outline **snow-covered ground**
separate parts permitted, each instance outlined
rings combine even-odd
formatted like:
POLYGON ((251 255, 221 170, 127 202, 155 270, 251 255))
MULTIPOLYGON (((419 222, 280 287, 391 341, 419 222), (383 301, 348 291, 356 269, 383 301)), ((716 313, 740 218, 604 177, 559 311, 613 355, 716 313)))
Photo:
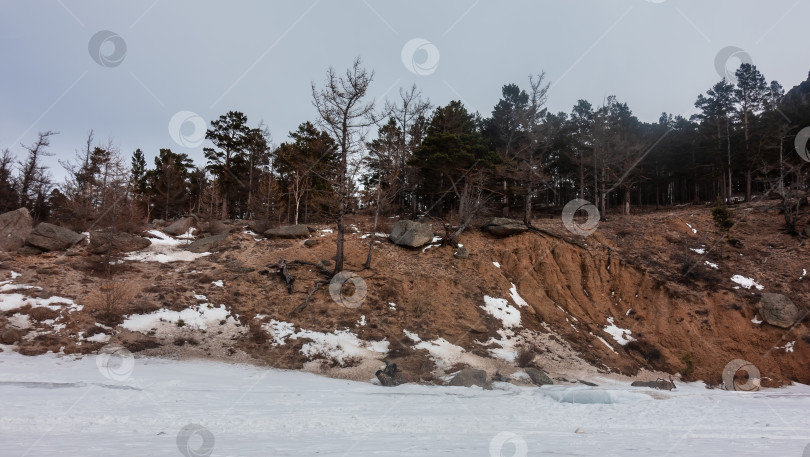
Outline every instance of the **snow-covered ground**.
POLYGON ((491 392, 475 388, 408 385, 386 388, 364 383, 324 378, 312 374, 206 361, 183 361, 137 358, 121 365, 115 357, 106 365, 93 355, 78 360, 51 355, 27 357, 7 352, 0 354, 0 456, 365 456, 658 456, 711 455, 802 456, 810 441, 810 386, 797 386, 748 394, 706 389, 702 384, 679 385, 673 392, 636 389, 608 379, 593 379, 602 387, 558 387, 530 388, 497 383, 491 392))

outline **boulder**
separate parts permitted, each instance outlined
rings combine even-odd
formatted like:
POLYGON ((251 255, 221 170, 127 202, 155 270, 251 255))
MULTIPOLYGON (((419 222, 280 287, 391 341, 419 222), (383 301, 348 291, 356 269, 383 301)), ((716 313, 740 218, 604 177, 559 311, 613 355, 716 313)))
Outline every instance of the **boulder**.
POLYGON ((315 246, 319 244, 319 240, 317 239, 308 239, 304 241, 304 246, 308 248, 314 247, 315 246))
POLYGON ((470 387, 474 385, 488 389, 492 387, 490 385, 487 381, 487 376, 485 371, 471 368, 464 368, 453 377, 449 383, 450 386, 459 386, 470 387))
POLYGON ((299 225, 282 226, 275 228, 269 229, 263 232, 263 235, 269 238, 308 238, 310 233, 308 227, 302 224, 298 224, 299 225))
POLYGON ((34 256, 42 254, 43 250, 40 249, 33 246, 31 246, 25 245, 18 249, 17 252, 18 254, 26 256, 34 256))
POLYGON ((527 368, 524 370, 534 384, 539 386, 546 385, 552 385, 553 381, 551 379, 544 371, 536 368, 527 368))
POLYGON ((49 251, 65 250, 71 247, 80 241, 84 239, 84 236, 71 230, 62 227, 47 223, 39 223, 31 232, 26 239, 26 243, 42 250, 49 251))
POLYGON ((405 220, 400 220, 395 223, 389 238, 394 244, 415 248, 423 246, 429 243, 433 240, 434 234, 429 224, 425 224, 413 221, 405 220))
POLYGON ((798 313, 798 309, 794 303, 787 297, 781 294, 771 293, 763 293, 760 302, 758 306, 759 312, 765 322, 771 325, 783 328, 789 328, 794 324, 798 313))
POLYGON ((508 236, 525 232, 529 228, 522 222, 517 220, 506 218, 499 218, 497 217, 492 219, 483 226, 482 229, 496 236, 508 236))
POLYGON ((27 208, 20 208, 16 210, 0 214, 0 250, 7 251, 13 251, 23 246, 25 239, 31 231, 33 226, 33 221, 27 208))
POLYGON ((376 371, 375 375, 379 381, 382 386, 391 387, 396 386, 402 383, 402 380, 399 374, 400 372, 395 363, 389 363, 388 361, 384 361, 385 367, 376 371))
POLYGON ((228 233, 222 233, 224 234, 210 236, 196 240, 185 247, 185 250, 195 253, 211 252, 224 245, 227 241, 228 233))
POLYGON ((630 386, 639 387, 646 387, 661 390, 666 390, 670 391, 676 388, 670 375, 670 380, 666 380, 662 378, 658 378, 657 380, 653 381, 634 381, 630 386))
POLYGON ((466 247, 461 246, 453 254, 455 258, 462 259, 467 259, 469 256, 469 252, 466 247))
POLYGON ((122 253, 140 250, 152 245, 149 239, 134 234, 122 232, 100 231, 93 231, 90 235, 90 241, 87 247, 87 251, 93 254, 104 254, 109 251, 122 253))
POLYGON ((201 230, 202 232, 211 234, 212 235, 218 235, 231 232, 231 229, 232 228, 220 221, 215 220, 202 225, 201 230))
POLYGON ((174 222, 167 227, 162 230, 164 233, 175 236, 179 236, 184 234, 188 232, 190 228, 194 227, 196 224, 195 218, 191 217, 183 217, 174 222))
POLYGON ((248 228, 252 231, 257 234, 261 234, 270 229, 272 225, 268 221, 260 220, 256 220, 248 223, 248 228))

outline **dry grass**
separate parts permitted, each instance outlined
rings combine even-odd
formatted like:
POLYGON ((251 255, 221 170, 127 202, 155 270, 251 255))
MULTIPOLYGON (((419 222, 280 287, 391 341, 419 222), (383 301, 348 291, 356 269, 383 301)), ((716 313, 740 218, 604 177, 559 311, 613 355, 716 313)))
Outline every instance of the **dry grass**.
POLYGON ((537 351, 535 346, 528 344, 523 344, 525 345, 520 345, 517 349, 516 363, 519 367, 524 368, 528 367, 532 365, 537 351))
POLYGON ((105 280, 95 289, 89 294, 86 300, 86 305, 91 313, 109 325, 117 325, 123 321, 123 317, 129 310, 129 308, 134 299, 141 292, 141 287, 137 282, 131 281, 105 280))

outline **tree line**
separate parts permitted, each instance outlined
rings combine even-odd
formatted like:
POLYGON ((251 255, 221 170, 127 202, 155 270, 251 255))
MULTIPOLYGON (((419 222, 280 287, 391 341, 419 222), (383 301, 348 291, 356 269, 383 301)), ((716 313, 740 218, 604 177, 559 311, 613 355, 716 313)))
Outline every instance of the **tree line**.
POLYGON ((627 215, 636 210, 715 201, 748 201, 766 194, 785 201, 808 190, 804 162, 793 148, 795 135, 810 123, 810 78, 786 92, 777 81, 769 82, 754 64, 741 64, 732 82, 724 78, 695 98, 697 114, 689 118, 663 112, 656 123, 641 122, 626 103, 611 95, 597 104, 580 99, 569 112, 551 112, 546 108, 549 86, 545 73, 530 76, 524 86, 513 83, 502 86, 500 99, 486 118, 469 110, 460 100, 434 107, 415 86, 401 89, 395 100, 376 101, 367 94, 375 75, 358 59, 342 74, 330 68, 323 83, 312 83, 312 103, 318 116, 303 122, 279 144, 273 143, 266 124, 252 124, 240 111, 229 111, 211 122, 206 134, 205 164, 195 164, 187 154, 160 148, 151 165, 140 148, 127 157, 115 144, 97 142, 92 131, 71 160, 58 162, 68 173, 64 182, 55 183, 44 164, 54 131, 41 132, 34 143, 24 146, 20 161, 9 149, 0 152, 0 212, 26 206, 38 220, 53 220, 82 229, 94 226, 133 226, 148 221, 190 214, 219 219, 255 219, 291 224, 337 219, 341 240, 344 216, 363 210, 375 216, 398 215, 407 218, 433 217, 453 225, 453 239, 479 215, 521 218, 528 224, 540 213, 558 208, 575 197, 594 202, 603 216, 613 210, 627 215))

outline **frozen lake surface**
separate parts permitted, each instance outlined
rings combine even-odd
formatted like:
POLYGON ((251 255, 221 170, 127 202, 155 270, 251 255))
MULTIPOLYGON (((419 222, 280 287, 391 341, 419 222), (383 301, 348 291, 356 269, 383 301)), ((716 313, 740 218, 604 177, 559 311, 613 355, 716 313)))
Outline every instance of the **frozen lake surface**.
POLYGON ((601 387, 520 387, 497 382, 494 389, 408 385, 388 389, 367 383, 330 379, 307 373, 204 361, 178 361, 137 357, 130 366, 115 358, 98 368, 97 357, 24 356, 8 352, 0 353, 0 456, 401 456, 708 456, 810 456, 810 388, 802 385, 753 393, 738 393, 706 388, 700 383, 681 385, 671 392, 632 388, 609 379, 594 379, 601 387))

